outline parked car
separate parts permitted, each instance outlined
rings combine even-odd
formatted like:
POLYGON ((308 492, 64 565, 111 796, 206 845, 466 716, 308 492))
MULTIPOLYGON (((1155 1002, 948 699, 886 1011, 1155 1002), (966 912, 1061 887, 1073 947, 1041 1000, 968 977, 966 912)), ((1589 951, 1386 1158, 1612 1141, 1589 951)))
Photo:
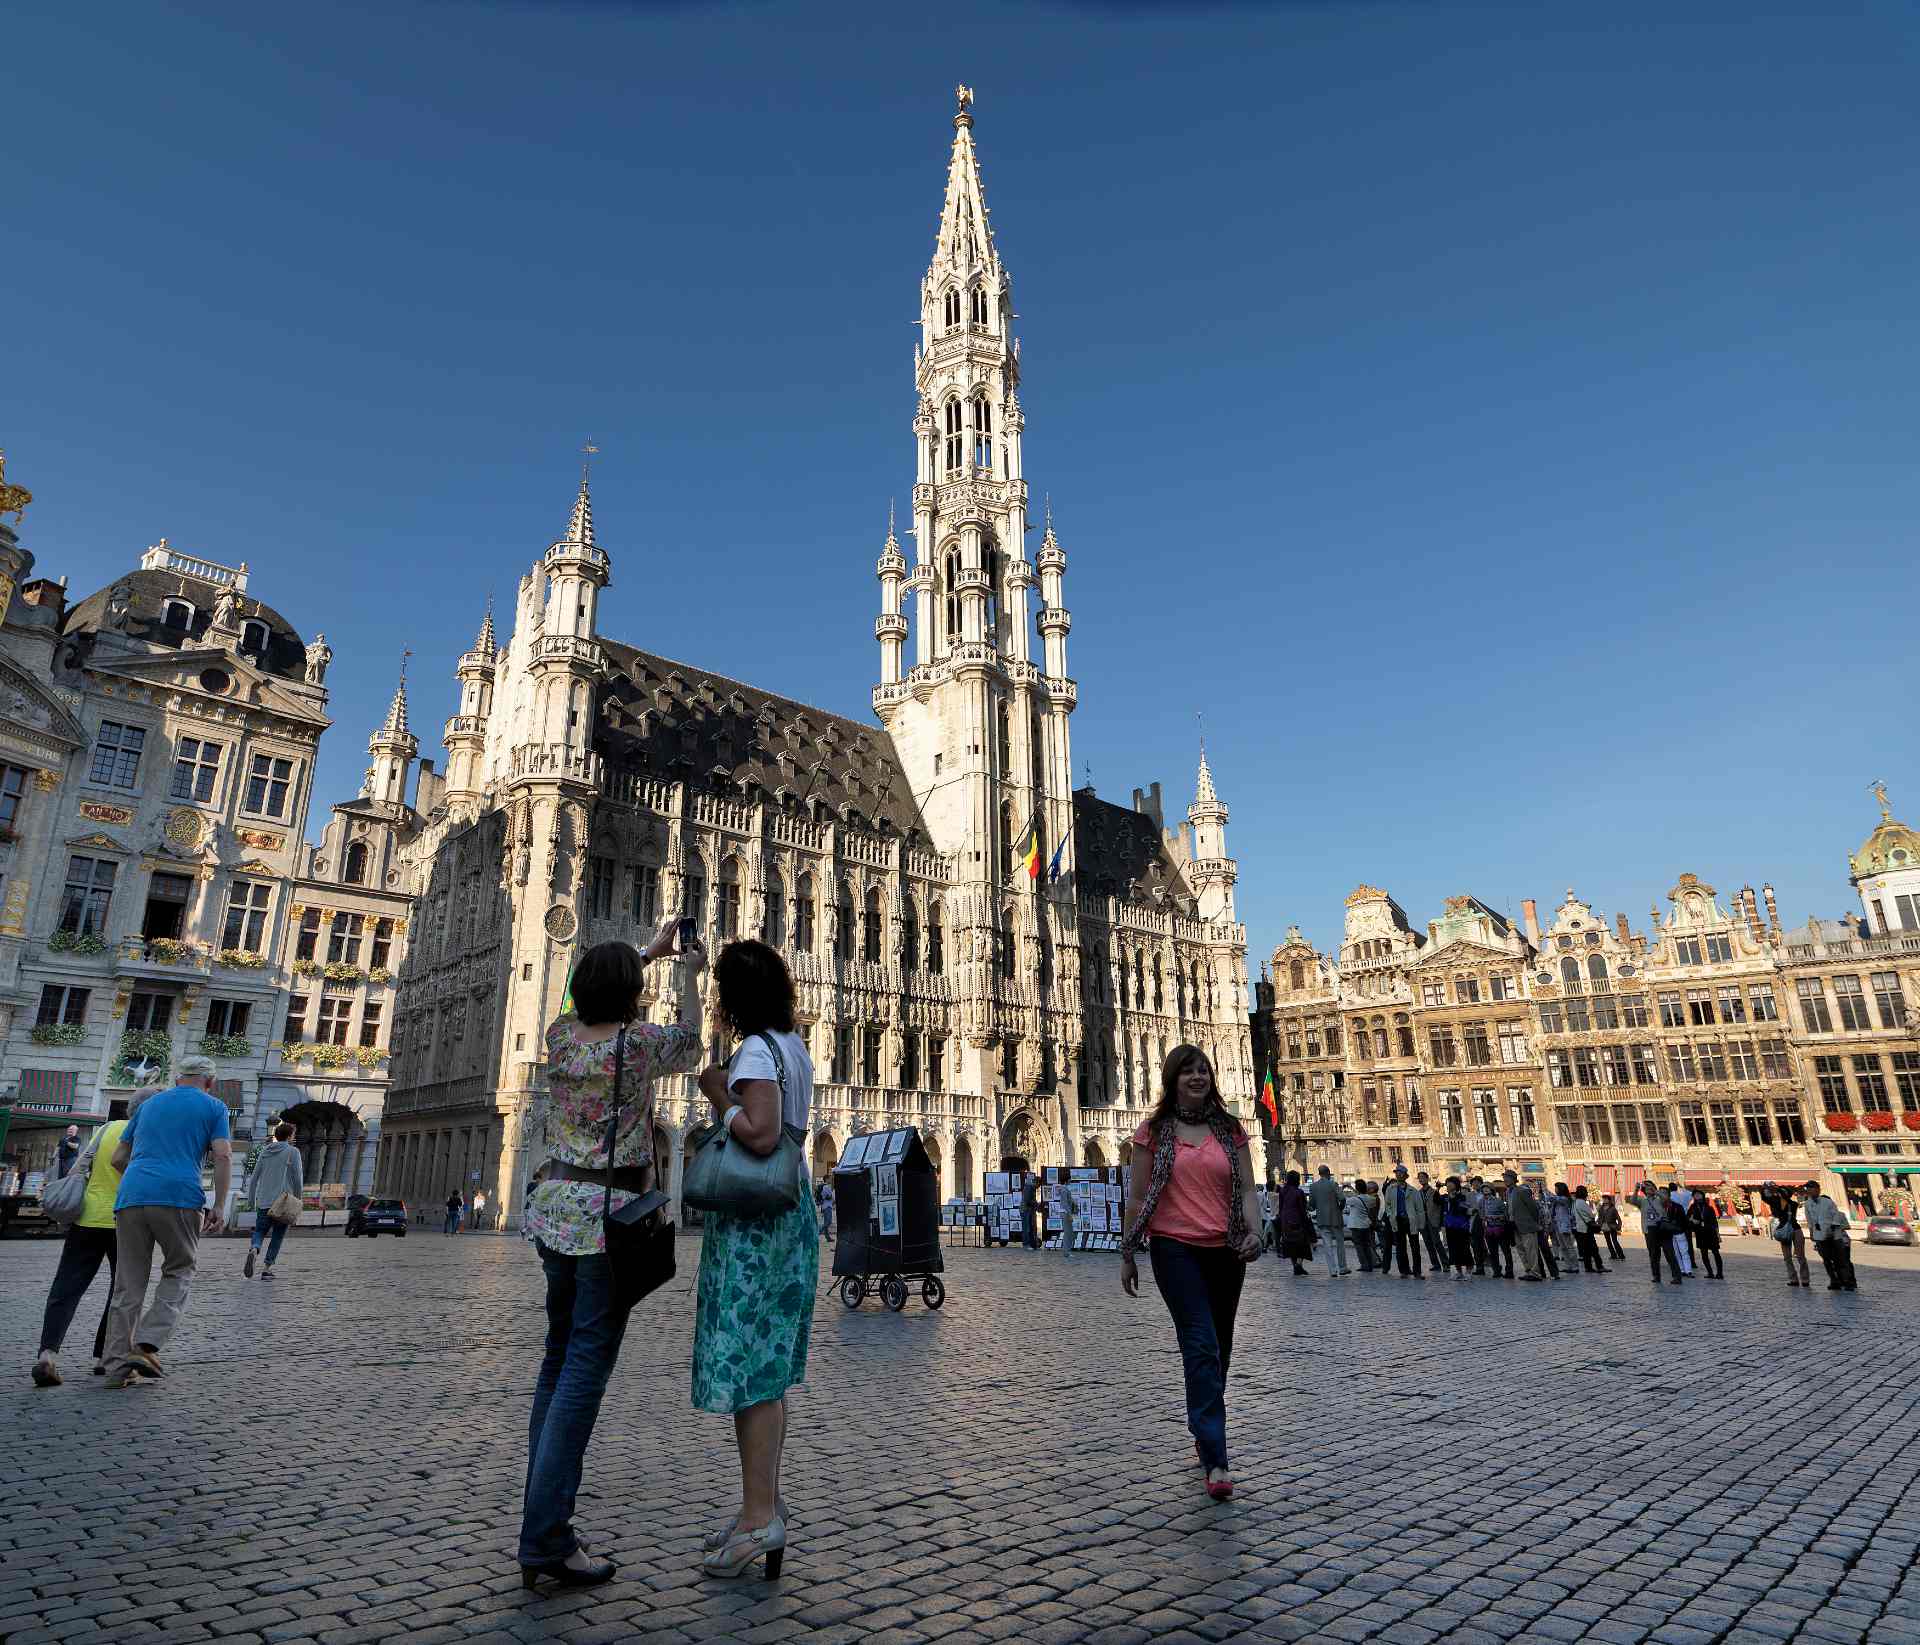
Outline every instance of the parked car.
POLYGON ((1916 1244, 1915 1226, 1903 1218, 1894 1216, 1873 1216, 1867 1220, 1867 1244, 1896 1244, 1910 1247, 1916 1244))
POLYGON ((391 1198, 369 1198, 357 1209, 350 1205, 346 1233, 349 1238, 362 1234, 370 1238, 382 1233, 392 1233, 404 1238, 408 1230, 406 1205, 402 1200, 391 1198))

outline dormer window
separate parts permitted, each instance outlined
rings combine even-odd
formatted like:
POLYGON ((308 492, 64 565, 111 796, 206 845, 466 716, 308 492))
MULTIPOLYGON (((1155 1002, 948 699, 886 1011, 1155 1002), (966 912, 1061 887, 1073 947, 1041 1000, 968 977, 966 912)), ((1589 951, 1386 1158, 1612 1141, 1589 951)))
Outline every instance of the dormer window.
POLYGON ((165 603, 163 614, 163 625, 167 628, 184 634, 190 630, 196 613, 194 607, 184 600, 172 599, 165 603))
POLYGON ((368 857, 367 846, 362 842, 355 842, 350 845, 346 854, 343 877, 345 884, 366 884, 368 857))
POLYGON ((248 620, 243 626, 240 651, 257 655, 265 654, 269 639, 269 631, 265 623, 255 620, 248 620))

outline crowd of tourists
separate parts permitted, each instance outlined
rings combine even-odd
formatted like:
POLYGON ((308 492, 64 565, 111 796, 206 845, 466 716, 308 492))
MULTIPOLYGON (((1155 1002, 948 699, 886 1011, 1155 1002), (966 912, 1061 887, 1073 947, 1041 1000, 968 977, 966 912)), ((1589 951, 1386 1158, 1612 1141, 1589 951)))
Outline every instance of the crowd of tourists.
MULTIPOLYGON (((1325 1164, 1305 1187, 1297 1170, 1261 1195, 1266 1241, 1301 1277, 1317 1251, 1335 1280, 1354 1272, 1422 1279, 1427 1271, 1454 1279, 1497 1278, 1534 1282, 1584 1274, 1606 1274, 1626 1256, 1619 1237, 1630 1212, 1645 1243, 1653 1283, 1683 1284, 1688 1278, 1725 1279, 1720 1236, 1726 1209, 1703 1190, 1642 1180, 1621 1206, 1612 1195, 1558 1182, 1541 1192, 1509 1170, 1497 1181, 1452 1175, 1439 1183, 1402 1165, 1386 1181, 1342 1184, 1325 1164)), ((1800 1187, 1766 1184, 1759 1191, 1767 1233, 1780 1247, 1792 1288, 1809 1286, 1806 1246, 1810 1240, 1823 1263, 1831 1290, 1857 1290, 1846 1213, 1811 1180, 1800 1187)), ((1741 1224, 1743 1232, 1756 1225, 1750 1211, 1741 1224)))

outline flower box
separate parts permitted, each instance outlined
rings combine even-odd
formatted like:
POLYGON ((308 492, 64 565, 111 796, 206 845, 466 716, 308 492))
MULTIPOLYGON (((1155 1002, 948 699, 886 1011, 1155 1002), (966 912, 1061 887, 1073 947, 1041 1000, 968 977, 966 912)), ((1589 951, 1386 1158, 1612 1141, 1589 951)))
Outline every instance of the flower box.
POLYGON ((37 1045, 50 1046, 79 1044, 84 1040, 86 1031, 83 1024, 73 1023, 38 1024, 30 1030, 30 1040, 37 1045))
POLYGON ((1920 1131, 1920 1111, 1907 1111, 1900 1114, 1901 1121, 1905 1128, 1914 1131, 1920 1131))
POLYGON ((108 945, 100 935, 91 931, 83 932, 56 931, 49 936, 47 945, 50 950, 57 952, 69 952, 83 956, 94 956, 105 952, 108 945))
POLYGON ((1823 1123, 1827 1130, 1838 1133, 1852 1133, 1858 1129, 1858 1117, 1850 1112, 1828 1112, 1823 1114, 1823 1123))
POLYGON ((259 969, 265 965, 265 959, 263 955, 245 949, 223 948, 216 954, 217 962, 224 967, 236 969, 259 969))
POLYGON ((309 958, 297 958, 292 963, 291 970, 298 976, 314 976, 319 974, 321 970, 320 963, 309 958))
POLYGON ((322 968, 322 974, 326 980, 338 982, 358 982, 362 980, 363 974, 359 967, 349 962, 329 962, 322 968))
POLYGON ((148 958, 159 963, 170 965, 193 962, 198 956, 198 946, 192 942, 160 937, 146 939, 145 949, 148 958))
POLYGON ((200 1051, 206 1055, 221 1058, 243 1057, 249 1055, 252 1049, 251 1043, 246 1036, 229 1034, 207 1034, 200 1040, 200 1051))
POLYGON ((392 980, 392 971, 386 967, 372 967, 368 973, 368 980, 375 984, 386 984, 392 980))
POLYGON ((1890 1112, 1875 1112, 1864 1114, 1864 1123, 1867 1130, 1875 1132, 1889 1132, 1895 1128, 1895 1116, 1890 1112))

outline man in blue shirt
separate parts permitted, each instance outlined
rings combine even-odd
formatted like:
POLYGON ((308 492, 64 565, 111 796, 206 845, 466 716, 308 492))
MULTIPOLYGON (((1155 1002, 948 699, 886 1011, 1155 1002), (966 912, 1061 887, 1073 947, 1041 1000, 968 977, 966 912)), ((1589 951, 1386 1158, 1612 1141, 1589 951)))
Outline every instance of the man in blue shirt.
POLYGON ((127 1390, 162 1374, 158 1356, 186 1307, 200 1234, 219 1231, 230 1186, 231 1165, 228 1107, 211 1094, 215 1064, 205 1056, 189 1056, 178 1063, 179 1083, 149 1098, 130 1118, 110 1162, 122 1175, 115 1203, 116 1277, 104 1356, 108 1388, 127 1390), (212 1152, 216 1187, 210 1208, 201 1183, 201 1161, 212 1152), (155 1248, 161 1252, 162 1272, 151 1307, 144 1307, 155 1248))

